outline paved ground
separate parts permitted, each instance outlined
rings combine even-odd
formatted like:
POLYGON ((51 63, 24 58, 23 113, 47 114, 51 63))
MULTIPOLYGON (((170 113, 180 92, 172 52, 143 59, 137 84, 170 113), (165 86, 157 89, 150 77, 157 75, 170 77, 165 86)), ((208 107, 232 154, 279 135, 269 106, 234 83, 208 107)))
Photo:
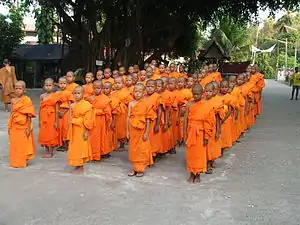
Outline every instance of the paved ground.
POLYGON ((257 123, 240 143, 235 145, 222 159, 217 162, 217 168, 213 175, 205 175, 201 184, 197 185, 190 185, 185 181, 189 175, 185 173, 184 149, 180 149, 178 155, 170 156, 158 162, 155 168, 149 169, 146 176, 140 179, 127 177, 130 166, 125 152, 115 152, 113 157, 99 164, 88 164, 85 176, 71 175, 66 164, 66 157, 65 153, 58 153, 52 160, 41 160, 42 149, 39 149, 36 158, 27 169, 9 169, 8 164, 8 142, 6 128, 7 114, 0 112, 1 125, 0 130, 0 225, 73 225, 77 224, 84 225, 149 225, 192 225, 196 224, 217 225, 291 225, 300 224, 300 165, 300 141, 299 137, 300 117, 300 102, 289 100, 291 90, 286 86, 269 80, 264 95, 264 102, 263 113, 257 123))

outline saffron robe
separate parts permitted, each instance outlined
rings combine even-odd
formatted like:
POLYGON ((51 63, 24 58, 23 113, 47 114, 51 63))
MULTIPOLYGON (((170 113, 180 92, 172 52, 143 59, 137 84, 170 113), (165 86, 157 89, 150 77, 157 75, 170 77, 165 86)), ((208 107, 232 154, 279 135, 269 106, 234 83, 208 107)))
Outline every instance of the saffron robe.
POLYGON ((73 93, 74 89, 79 85, 75 83, 71 83, 69 84, 68 84, 65 90, 70 92, 73 93))
POLYGON ((129 117, 129 132, 130 136, 129 143, 129 160, 133 166, 134 171, 139 172, 143 172, 146 167, 153 164, 151 149, 151 146, 149 138, 144 142, 143 137, 145 131, 146 125, 146 120, 148 119, 152 120, 155 119, 155 113, 152 108, 148 103, 150 103, 146 99, 142 99, 135 104, 131 109, 129 117))
POLYGON ((88 161, 92 160, 92 153, 91 142, 90 138, 84 141, 84 134, 87 130, 89 132, 93 129, 94 123, 94 114, 92 106, 90 103, 82 99, 79 103, 72 105, 70 111, 71 109, 70 125, 68 131, 69 148, 68 153, 68 164, 71 166, 82 166, 88 161))
POLYGON ((93 129, 91 131, 90 136, 92 151, 92 160, 97 160, 98 162, 101 158, 101 155, 105 155, 111 152, 112 150, 111 146, 109 146, 109 133, 112 116, 111 115, 110 98, 103 94, 98 95, 100 96, 93 96, 89 98, 89 102, 92 104, 95 116, 94 125, 93 129))
POLYGON ((9 162, 11 167, 18 168, 23 168, 27 166, 27 160, 34 158, 35 152, 35 147, 33 133, 33 126, 31 121, 30 134, 28 137, 25 132, 28 127, 29 118, 34 118, 35 116, 34 106, 31 101, 29 97, 23 96, 12 104, 11 114, 8 121, 9 143, 10 141, 9 156, 9 162))
POLYGON ((59 98, 59 96, 57 93, 53 93, 50 95, 45 99, 40 102, 39 125, 40 123, 39 131, 38 140, 41 146, 44 147, 54 147, 59 146, 60 142, 59 139, 59 135, 58 128, 55 128, 54 126, 56 118, 56 114, 55 107, 56 109, 56 104, 59 98))
POLYGON ((251 82, 255 84, 255 90, 254 88, 255 96, 255 103, 256 101, 255 108, 255 115, 260 115, 261 113, 262 102, 261 99, 262 91, 265 86, 264 75, 258 72, 252 75, 251 74, 250 82, 251 82))
POLYGON ((198 174, 207 171, 207 146, 204 146, 204 139, 210 140, 213 136, 215 127, 214 119, 215 115, 211 107, 207 101, 200 101, 191 105, 188 109, 187 139, 186 142, 186 157, 187 171, 194 174, 198 174))
POLYGON ((91 83, 83 85, 84 91, 84 99, 87 100, 90 96, 94 95, 93 84, 94 83, 91 83))

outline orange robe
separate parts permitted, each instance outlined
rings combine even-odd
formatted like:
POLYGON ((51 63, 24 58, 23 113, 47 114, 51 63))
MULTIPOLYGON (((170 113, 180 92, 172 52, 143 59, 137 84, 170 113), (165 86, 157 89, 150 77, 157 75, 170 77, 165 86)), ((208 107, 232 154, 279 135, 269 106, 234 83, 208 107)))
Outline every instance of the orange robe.
MULTIPOLYGON (((157 114, 159 106, 162 106, 163 108, 163 100, 160 94, 156 93, 155 93, 148 97, 147 96, 147 101, 149 105, 154 111, 156 115, 153 118, 150 123, 149 139, 151 144, 151 151, 153 156, 155 156, 157 153, 162 151, 162 137, 161 139, 162 131, 160 126, 159 131, 158 133, 154 133, 154 129, 157 119, 157 114)), ((161 120, 163 118, 162 116, 161 120)))
MULTIPOLYGON (((169 151, 170 149, 174 147, 173 144, 174 144, 173 139, 172 126, 165 131, 165 132, 163 131, 161 136, 162 138, 161 143, 162 141, 162 152, 160 153, 165 153, 169 151)), ((171 109, 176 107, 176 98, 174 94, 168 90, 163 91, 161 94, 163 101, 165 107, 164 108, 165 111, 167 111, 168 116, 171 110, 171 109)), ((165 124, 162 124, 162 130, 164 125, 165 124)))
MULTIPOLYGON (((121 113, 122 111, 121 105, 119 100, 117 98, 113 97, 111 96, 112 95, 108 96, 110 100, 111 115, 114 116, 115 116, 121 113)), ((115 131, 110 129, 109 128, 108 139, 110 150, 111 151, 116 150, 118 148, 118 144, 117 135, 115 131)))
POLYGON ((213 136, 213 130, 215 129, 214 118, 215 117, 214 112, 211 107, 207 101, 200 101, 195 103, 189 107, 188 116, 187 136, 186 145, 186 155, 187 171, 191 173, 196 174, 206 172, 207 168, 207 146, 204 146, 204 139, 210 140, 213 136))
POLYGON ((247 97, 244 98, 247 99, 246 105, 245 120, 245 129, 246 129, 254 125, 255 124, 255 120, 254 103, 255 94, 254 92, 255 86, 256 85, 251 82, 248 82, 243 85, 243 95, 247 97))
POLYGON ((146 125, 146 120, 148 119, 153 120, 155 117, 155 113, 152 108, 148 103, 150 103, 146 99, 142 99, 135 104, 131 109, 131 112, 129 116, 129 132, 130 136, 129 143, 129 160, 133 166, 134 171, 139 172, 143 172, 146 167, 153 164, 151 149, 151 146, 149 138, 145 141, 143 141, 143 135, 145 131, 146 125))
POLYGON ((164 77, 165 77, 169 78, 169 74, 165 73, 160 74, 161 78, 164 77))
POLYGON ((206 85, 211 82, 215 81, 215 76, 214 76, 210 74, 206 75, 201 81, 200 84, 204 89, 206 85))
POLYGON ((144 85, 145 86, 146 86, 146 82, 148 81, 144 80, 146 81, 141 81, 137 82, 140 83, 144 85))
POLYGON ((58 119, 58 120, 59 144, 61 146, 63 146, 63 141, 67 141, 68 131, 70 114, 69 109, 69 105, 72 100, 73 102, 73 97, 70 91, 63 90, 65 91, 61 91, 57 92, 58 98, 57 103, 58 101, 59 107, 59 111, 62 112, 66 110, 68 110, 64 113, 63 117, 58 119))
POLYGON ((160 71, 158 67, 155 67, 154 69, 154 73, 155 75, 159 75, 160 73, 160 71))
POLYGON ((88 83, 90 84, 83 85, 84 91, 84 99, 87 100, 90 96, 94 95, 93 84, 94 83, 88 83))
POLYGON ((236 98, 238 102, 239 107, 238 108, 238 114, 236 122, 236 140, 238 139, 241 134, 242 133, 244 132, 244 128, 245 118, 244 113, 245 115, 245 99, 242 93, 242 91, 241 87, 235 87, 232 92, 231 94, 236 97, 236 98))
POLYGON ((71 109, 70 126, 68 132, 69 145, 68 156, 68 164, 71 166, 81 166, 92 159, 92 153, 91 142, 90 138, 84 141, 84 134, 86 130, 90 132, 93 128, 94 124, 94 114, 92 106, 90 103, 82 99, 81 101, 74 105, 71 109))
POLYGON ((131 87, 125 87, 125 90, 126 88, 133 97, 134 86, 129 86, 131 87))
POLYGON ((53 93, 46 99, 40 102, 40 106, 39 123, 40 125, 38 139, 39 142, 42 147, 54 147, 59 146, 60 142, 59 141, 59 134, 58 129, 54 127, 55 122, 56 118, 56 112, 55 110, 57 101, 59 96, 55 93, 53 93))
POLYGON ((79 87, 79 85, 75 83, 70 83, 72 84, 68 84, 65 90, 71 92, 72 94, 74 90, 78 85, 79 87))
POLYGON ((95 115, 95 123, 93 128, 91 131, 90 135, 92 151, 92 159, 95 160, 99 161, 101 159, 101 155, 105 155, 111 152, 112 150, 111 146, 109 144, 109 134, 111 119, 111 111, 110 102, 111 102, 110 98, 103 94, 98 95, 100 96, 91 97, 89 100, 93 107, 95 115))
POLYGON ((207 152, 207 159, 210 160, 214 160, 218 159, 221 155, 221 139, 216 140, 217 124, 217 116, 220 116, 220 111, 224 105, 224 102, 221 96, 216 96, 207 101, 209 103, 207 107, 209 108, 210 107, 212 111, 213 111, 215 115, 212 120, 213 124, 213 130, 212 135, 209 139, 208 141, 207 152))
POLYGON ((104 78, 102 80, 103 85, 105 82, 110 82, 113 86, 114 82, 114 79, 110 77, 111 78, 106 78, 108 79, 104 78))
POLYGON ((161 79, 161 75, 157 74, 155 74, 149 79, 156 80, 161 79))
POLYGON ((170 93, 173 95, 174 95, 174 103, 172 107, 172 115, 171 120, 172 118, 171 124, 172 142, 172 147, 175 148, 179 139, 180 130, 179 129, 179 125, 177 125, 178 112, 179 108, 178 107, 178 103, 182 104, 181 103, 180 99, 177 92, 178 91, 174 91, 170 93))
POLYGON ((217 72, 213 72, 212 75, 214 76, 214 80, 219 83, 222 81, 222 76, 220 72, 216 71, 217 72))
POLYGON ((179 73, 175 71, 173 73, 172 71, 169 75, 169 78, 179 78, 180 77, 180 73, 179 73))
POLYGON ((130 93, 127 89, 123 88, 124 89, 114 91, 111 95, 112 97, 116 98, 120 101, 120 105, 121 109, 120 113, 116 115, 116 128, 115 133, 116 131, 117 140, 124 143, 125 141, 126 143, 126 118, 129 101, 130 103, 133 99, 132 95, 130 93))
POLYGON ((262 91, 265 86, 264 75, 258 72, 252 75, 251 74, 250 82, 254 83, 255 85, 254 94, 255 92, 255 103, 256 101, 255 108, 255 115, 260 115, 261 113, 261 108, 262 104, 261 97, 262 91))
POLYGON ((11 114, 8 121, 9 143, 10 143, 9 156, 10 166, 16 168, 23 168, 27 166, 27 160, 34 158, 35 152, 35 147, 33 133, 33 126, 31 122, 31 133, 27 138, 25 132, 28 127, 29 118, 35 118, 34 106, 31 101, 29 97, 23 96, 12 104, 11 114))

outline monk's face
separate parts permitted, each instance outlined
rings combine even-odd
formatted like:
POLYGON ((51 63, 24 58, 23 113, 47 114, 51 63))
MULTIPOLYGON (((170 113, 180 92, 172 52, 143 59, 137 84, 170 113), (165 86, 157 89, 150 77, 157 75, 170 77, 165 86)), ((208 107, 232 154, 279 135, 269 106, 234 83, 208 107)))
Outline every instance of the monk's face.
POLYGON ((97 94, 97 96, 101 94, 102 88, 102 84, 99 82, 95 82, 93 85, 93 90, 95 94, 96 96, 97 94))
POLYGON ((179 71, 180 73, 184 73, 184 68, 181 64, 181 66, 179 66, 179 71))
POLYGON ((170 82, 169 83, 168 87, 170 91, 172 91, 176 89, 176 81, 172 79, 168 81, 170 82))
POLYGON ((133 85, 133 81, 132 77, 126 77, 126 79, 125 83, 126 87, 131 87, 133 85))
POLYGON ((238 75, 240 76, 238 76, 236 81, 238 86, 240 86, 244 84, 244 76, 238 75))
POLYGON ((152 66, 155 67, 157 66, 157 61, 156 60, 152 60, 151 63, 152 66))
POLYGON ((211 85, 210 87, 205 87, 205 95, 206 99, 211 99, 214 95, 214 89, 211 85))
POLYGON ((170 67, 170 71, 173 72, 177 69, 176 68, 175 64, 171 64, 170 67))
POLYGON ((14 91, 15 89, 15 94, 17 97, 21 97, 23 94, 24 96, 24 94, 26 90, 24 86, 20 84, 16 84, 15 87, 14 91))
POLYGON ((138 81, 138 74, 136 73, 134 73, 132 74, 133 84, 136 84, 138 81))
POLYGON ((111 73, 110 69, 105 69, 104 71, 104 75, 105 79, 109 79, 111 77, 111 73))
POLYGON ((199 88, 193 88, 192 91, 193 97, 195 101, 200 101, 202 96, 202 90, 199 88))
POLYGON ((185 79, 181 78, 179 79, 178 80, 178 81, 177 85, 179 89, 183 89, 185 85, 185 79))
POLYGON ((46 81, 44 85, 44 89, 47 93, 51 93, 53 91, 54 87, 54 83, 51 81, 46 81))
POLYGON ((160 73, 163 74, 165 71, 165 66, 164 65, 160 65, 159 68, 160 73))
POLYGON ((156 82, 154 81, 148 81, 146 84, 146 89, 147 95, 152 95, 155 91, 157 87, 156 82))
POLYGON ((111 84, 107 84, 107 83, 103 85, 103 89, 102 90, 103 94, 108 95, 111 93, 112 88, 111 84))
POLYGON ((214 68, 213 64, 210 64, 208 67, 208 71, 211 72, 215 71, 214 70, 214 68))
POLYGON ((69 71, 66 75, 66 79, 68 84, 70 84, 74 82, 75 78, 74 79, 74 74, 70 72, 69 71))
POLYGON ((61 90, 65 90, 67 86, 67 82, 65 78, 60 78, 59 81, 58 85, 60 89, 61 90))
POLYGON ((116 70, 114 70, 112 74, 112 77, 115 78, 119 76, 119 72, 116 70))
POLYGON ((132 66, 134 67, 134 72, 137 73, 139 72, 139 66, 137 65, 132 66))
POLYGON ((164 85, 162 81, 156 81, 156 92, 161 93, 163 91, 164 87, 164 85))
POLYGON ((129 67, 128 72, 129 74, 133 74, 135 72, 134 67, 130 66, 132 67, 129 67))
POLYGON ((198 75, 197 74, 193 74, 192 77, 194 83, 197 83, 198 81, 198 75))
POLYGON ((147 78, 151 78, 153 76, 153 72, 152 68, 148 67, 146 71, 146 74, 147 78))
POLYGON ((222 82, 220 86, 220 93, 224 95, 228 93, 229 91, 229 83, 227 82, 222 82))
POLYGON ((76 102, 80 101, 81 99, 82 101, 83 95, 83 89, 81 88, 75 88, 73 92, 73 95, 76 102))
POLYGON ((118 79, 115 79, 114 85, 116 90, 121 90, 123 87, 123 80, 120 78, 116 78, 118 79))
POLYGON ((171 72, 170 68, 168 67, 165 68, 165 73, 168 74, 171 72))
POLYGON ((102 80, 103 78, 103 72, 104 71, 101 70, 97 71, 96 76, 97 80, 102 80))
POLYGON ((251 74, 255 74, 257 71, 257 67, 256 66, 252 66, 251 69, 251 74))
POLYGON ((121 76, 125 75, 126 71, 124 67, 120 67, 119 70, 119 75, 121 76))
POLYGON ((147 77, 146 74, 145 70, 144 72, 143 70, 140 75, 140 79, 141 81, 145 81, 147 77))
POLYGON ((138 100, 142 99, 144 95, 145 91, 145 88, 142 87, 138 85, 139 86, 135 86, 133 94, 135 99, 138 100))
POLYGON ((145 71, 149 66, 149 63, 145 63, 144 66, 145 71))
POLYGON ((187 81, 187 86, 188 88, 192 88, 192 87, 194 84, 193 78, 191 77, 189 77, 187 81))
POLYGON ((87 75, 86 73, 85 80, 87 84, 92 83, 93 79, 93 75, 89 73, 87 75))

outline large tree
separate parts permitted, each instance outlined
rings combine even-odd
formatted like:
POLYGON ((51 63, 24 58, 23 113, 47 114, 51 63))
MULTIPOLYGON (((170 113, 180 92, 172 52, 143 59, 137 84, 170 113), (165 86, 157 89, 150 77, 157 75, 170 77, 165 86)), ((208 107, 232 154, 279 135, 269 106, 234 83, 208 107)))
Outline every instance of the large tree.
MULTIPOLYGON (((253 15, 257 13, 260 5, 269 8, 273 11, 291 5, 295 5, 299 2, 295 0, 280 0, 276 1, 272 0, 212 0, 208 1, 176 0, 171 1, 166 0, 65 0, 48 0, 47 3, 58 15, 61 23, 52 22, 62 30, 63 39, 70 47, 75 56, 73 61, 75 66, 85 67, 87 69, 94 69, 96 60, 103 60, 107 63, 115 63, 119 61, 126 65, 143 61, 143 55, 151 53, 154 57, 158 57, 162 54, 189 56, 193 53, 196 46, 197 28, 196 24, 201 21, 204 26, 214 19, 227 15, 238 20, 243 21, 249 20, 253 15)), ((36 0, 23 0, 31 4, 36 0)), ((8 2, 10 0, 1 0, 8 2)))

